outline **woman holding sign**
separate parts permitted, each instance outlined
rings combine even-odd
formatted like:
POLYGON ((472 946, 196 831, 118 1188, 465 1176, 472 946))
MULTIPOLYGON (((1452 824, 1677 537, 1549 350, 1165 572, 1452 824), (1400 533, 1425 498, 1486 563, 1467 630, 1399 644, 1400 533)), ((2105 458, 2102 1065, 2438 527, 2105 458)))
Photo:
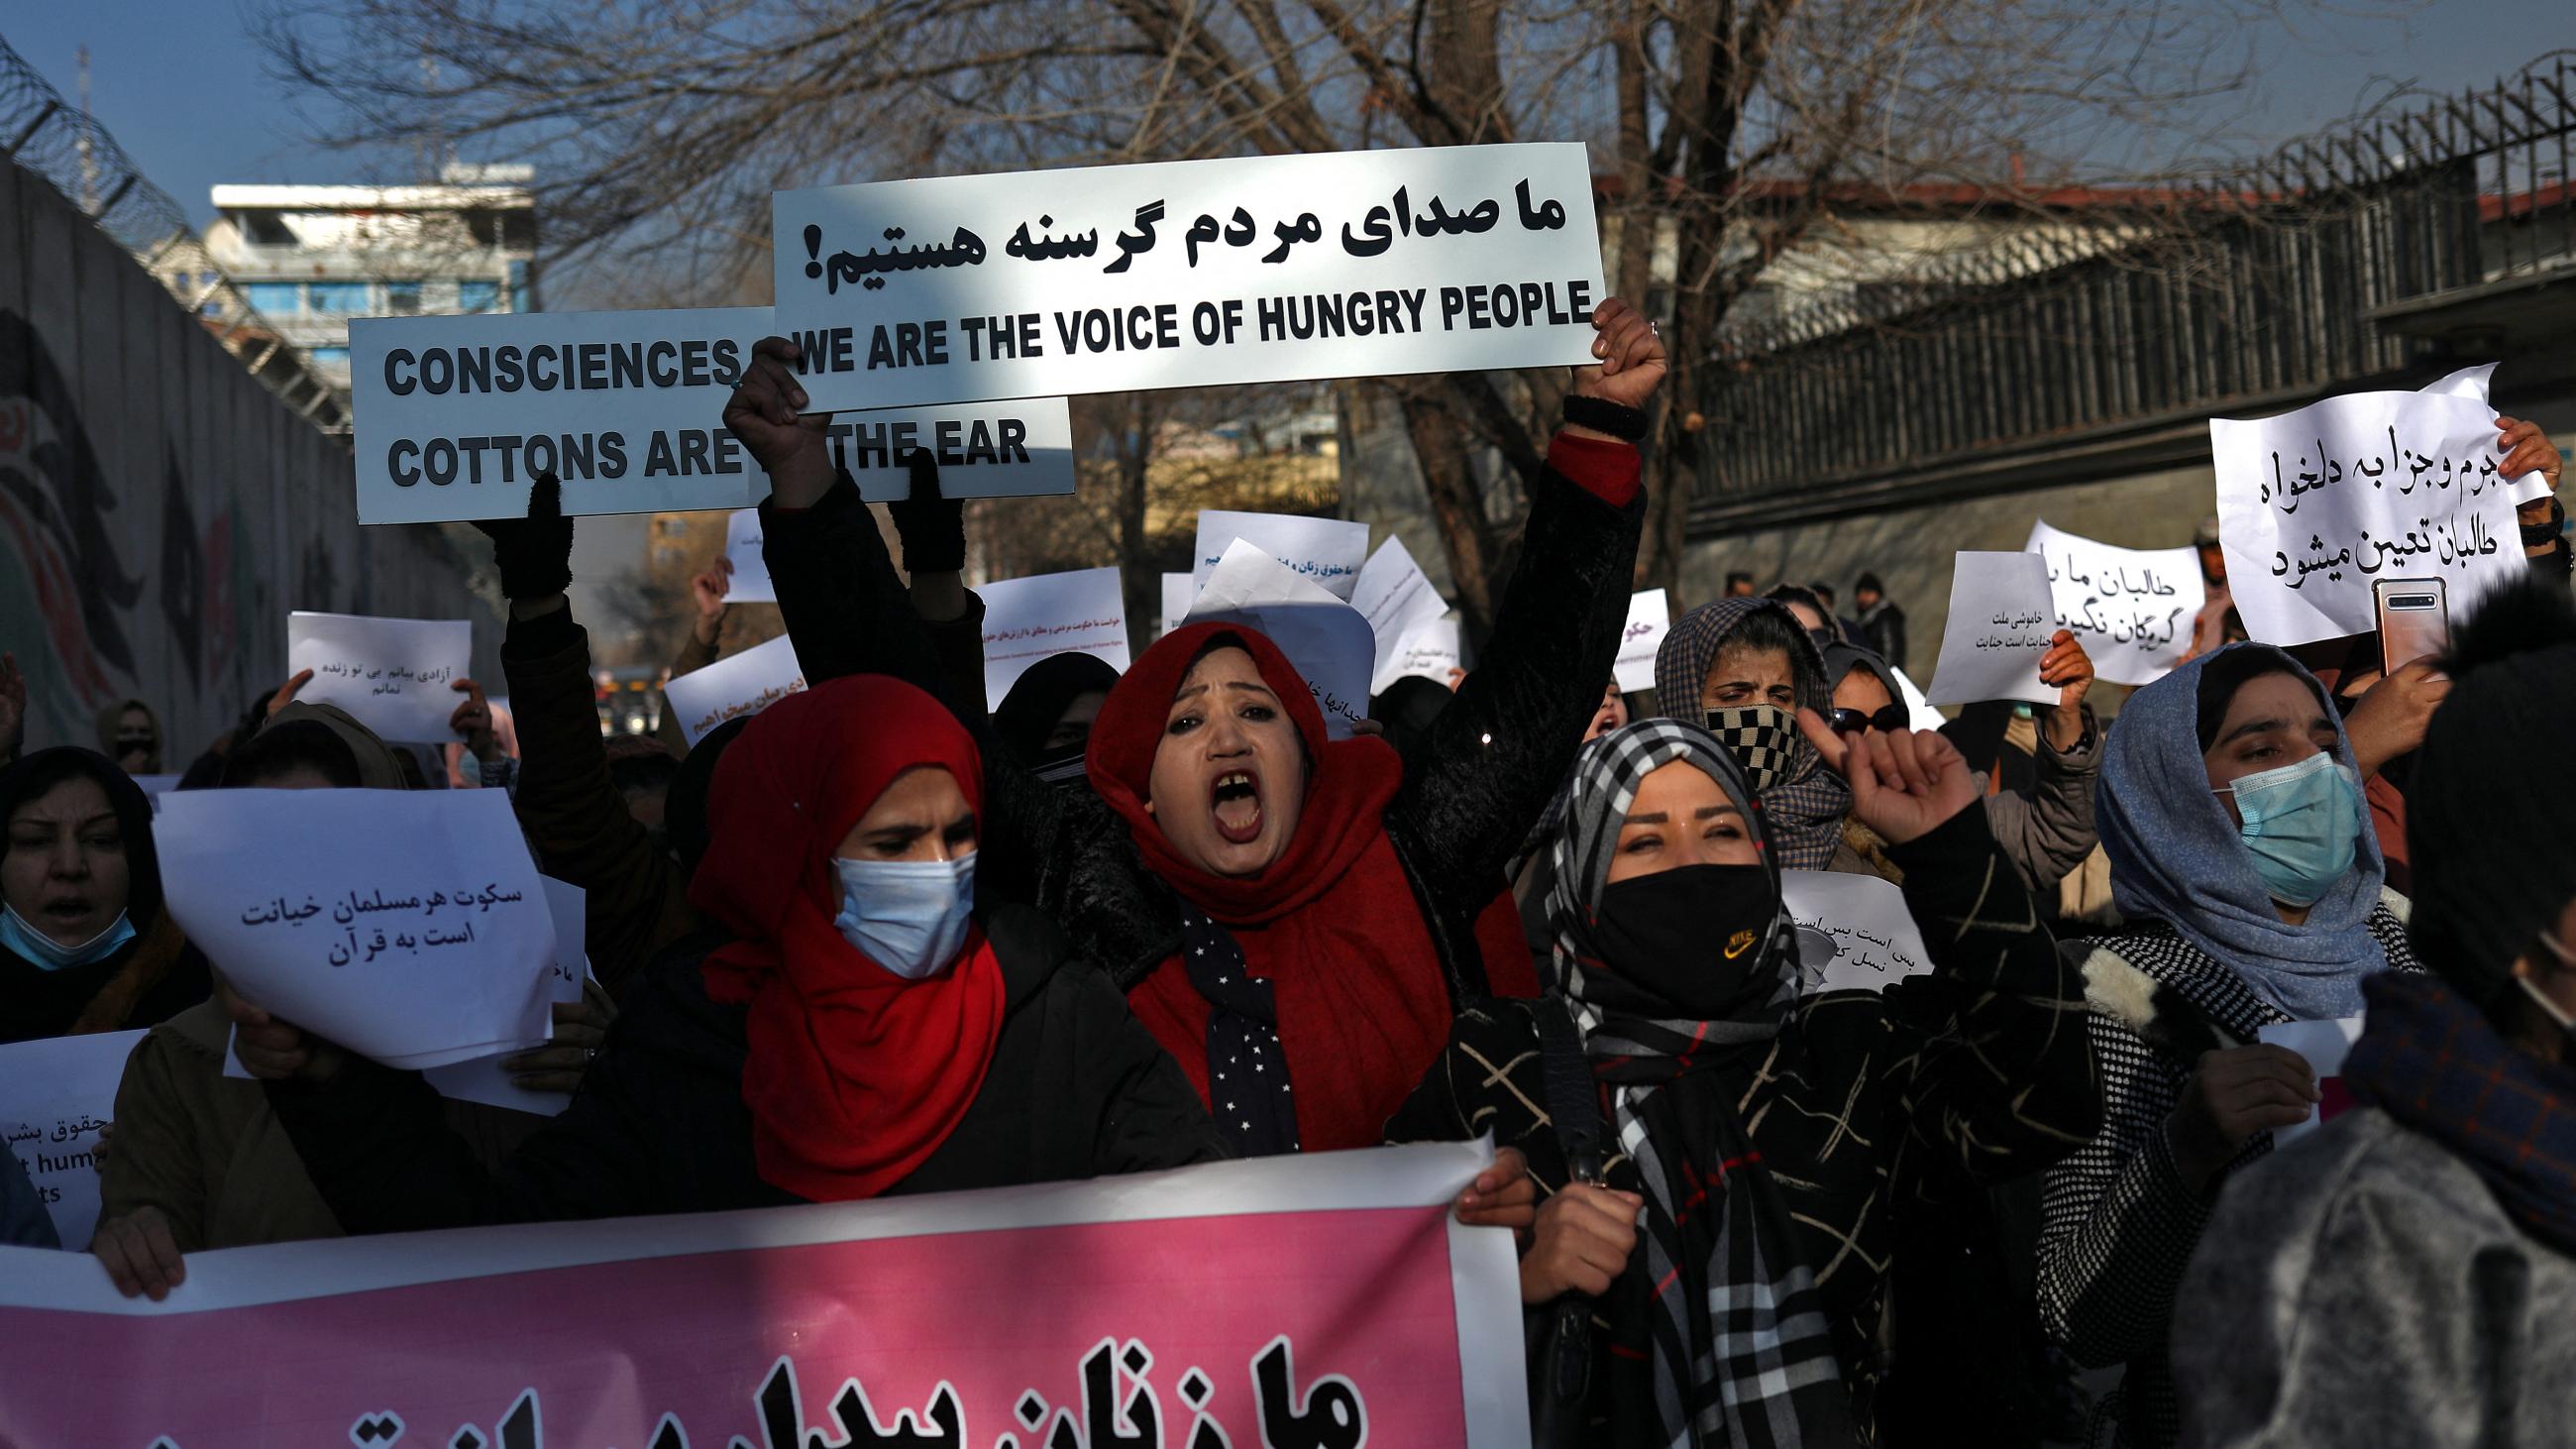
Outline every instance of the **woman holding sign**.
MULTIPOLYGON (((1439 1051, 1454 1011, 1507 983, 1490 980, 1471 924, 1502 887, 1506 863, 1562 778, 1609 675, 1624 622, 1642 510, 1635 439, 1666 365, 1662 342, 1640 314, 1614 300, 1595 313, 1597 367, 1580 368, 1532 500, 1525 551, 1482 659, 1409 765, 1381 739, 1329 740, 1312 689, 1269 638, 1239 623, 1181 628, 1147 651, 1107 697, 1089 737, 1089 793, 1052 791, 1016 769, 992 772, 993 849, 1012 853, 1083 954, 1105 965, 1241 1155, 1367 1146, 1439 1051)), ((788 368, 793 346, 769 339, 725 417, 772 477, 763 548, 807 678, 842 675, 874 638, 922 626, 905 610, 871 609, 892 573, 872 520, 846 473, 836 477, 820 417, 797 417, 807 398, 788 368)))
POLYGON ((1802 740, 1849 777, 1856 815, 1891 843, 1908 904, 1934 951, 1933 971, 1879 993, 1835 990, 1800 999, 1798 949, 1767 814, 1736 758, 1698 725, 1661 718, 1622 728, 1585 749, 1571 784, 1548 903, 1557 995, 1474 1007, 1456 1021, 1444 1056, 1387 1128, 1396 1141, 1455 1140, 1487 1132, 1522 1149, 1547 1195, 1520 1270, 1521 1296, 1553 1338, 1531 1360, 1542 1444, 1846 1444, 1870 1442, 1896 1212, 1928 1181, 1963 1172, 1990 1182, 2040 1170, 2097 1124, 2075 975, 2027 908, 1985 821, 1974 776, 1944 738, 1901 730, 1838 738, 1810 711, 1802 740), (1590 1386, 1575 1402, 1560 1386, 1578 1378, 1590 1386))
POLYGON ((443 1126, 425 1081, 343 1053, 263 1016, 243 1021, 237 1047, 245 1068, 270 1081, 270 1098, 333 1213, 350 1232, 697 1211, 1011 1185, 1177 1166, 1223 1155, 1202 1107, 1105 979, 1067 961, 1061 932, 1028 909, 973 910, 984 776, 976 743, 927 694, 884 676, 852 676, 790 696, 753 718, 721 758, 708 802, 709 848, 691 883, 691 899, 731 933, 704 958, 668 953, 636 983, 572 1105, 490 1172, 443 1126))
POLYGON ((2175 1290, 2223 1180, 2270 1145, 2269 1131, 2305 1121, 2320 1092, 2308 1062, 2285 1047, 2258 1042, 2263 1027, 2294 1021, 2330 1021, 2362 1014, 2364 980, 2383 971, 2418 969, 2403 926, 2404 901, 2387 892, 2350 745, 2338 714, 2315 678, 2280 649, 2247 642, 2189 662, 2131 696, 2108 740, 2097 816, 2119 910, 2133 925, 2120 935, 2083 941, 2091 1038, 2102 1069, 2103 1130, 2049 1177, 2037 1268, 2044 1323, 2086 1365, 2128 1364, 2118 1415, 2122 1445, 2171 1445, 2179 1428, 2166 1355, 2175 1290))
POLYGON ((2566 1438, 2566 1382, 2576 1363, 2576 850, 2570 850, 2563 797, 2531 787, 2526 756, 2499 743, 2548 738, 2576 711, 2576 606, 2563 582, 2534 578, 2493 592, 2461 626, 2442 663, 2455 688, 2436 714, 2415 764, 2419 802, 2408 823, 2419 867, 2410 936, 2424 948, 2429 975, 2382 974, 2364 983, 2368 1022, 2342 1070, 2357 1108, 2244 1171, 2220 1204, 2178 1297, 2176 1363, 2190 1443, 2212 1445, 2548 1443, 2566 1438))

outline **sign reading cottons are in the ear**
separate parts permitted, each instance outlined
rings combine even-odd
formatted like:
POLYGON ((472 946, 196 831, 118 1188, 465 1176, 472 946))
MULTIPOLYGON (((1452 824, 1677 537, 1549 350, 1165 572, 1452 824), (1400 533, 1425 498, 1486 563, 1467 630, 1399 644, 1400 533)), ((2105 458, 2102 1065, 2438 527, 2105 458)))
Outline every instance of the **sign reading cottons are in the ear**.
MULTIPOLYGON (((566 515, 744 508, 769 491, 759 464, 722 421, 723 408, 751 362, 754 344, 772 331, 771 308, 357 319, 350 325, 358 508, 361 523, 410 523, 523 516, 532 479, 549 471, 560 478, 566 515)), ((1069 416, 1062 397, 884 410, 836 418, 827 430, 835 455, 872 501, 904 496, 910 485, 907 455, 923 449, 940 465, 942 492, 951 497, 1070 493, 1074 487, 1069 416)))
POLYGON ((876 183, 775 193, 773 207, 776 319, 806 351, 804 384, 816 410, 1257 382, 1591 363, 1591 312, 1606 298, 1585 147, 1569 142, 1254 157, 876 183))

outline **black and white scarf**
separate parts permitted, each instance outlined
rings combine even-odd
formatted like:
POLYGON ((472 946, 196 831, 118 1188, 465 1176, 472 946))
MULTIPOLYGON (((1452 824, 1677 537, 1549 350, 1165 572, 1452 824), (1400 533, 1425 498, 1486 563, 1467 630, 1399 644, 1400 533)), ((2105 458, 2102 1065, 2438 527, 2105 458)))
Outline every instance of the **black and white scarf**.
POLYGON ((1757 801, 1733 758, 1700 726, 1669 718, 1636 723, 1594 742, 1578 761, 1554 855, 1555 876, 1548 902, 1557 983, 1572 1005, 1596 1079, 1608 1086, 1613 1130, 1639 1172, 1648 1203, 1642 1279, 1632 1271, 1614 1293, 1640 1303, 1652 1361, 1656 1416, 1669 1446, 1837 1446, 1857 1441, 1824 1304, 1784 1200, 1739 1114, 1742 1103, 1797 1000, 1793 932, 1777 911, 1746 989, 1714 1020, 1680 1019, 1626 976, 1603 970, 1591 927, 1623 823, 1643 778, 1668 763, 1685 762, 1709 775, 1745 814, 1777 887, 1778 874, 1757 801))

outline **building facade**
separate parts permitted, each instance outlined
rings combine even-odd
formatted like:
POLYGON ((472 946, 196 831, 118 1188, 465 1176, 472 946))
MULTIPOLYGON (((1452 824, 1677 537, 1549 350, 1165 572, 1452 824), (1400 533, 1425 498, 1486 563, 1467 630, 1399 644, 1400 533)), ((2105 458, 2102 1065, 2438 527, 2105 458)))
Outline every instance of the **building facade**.
POLYGON ((289 345, 301 351, 345 401, 349 390, 348 324, 352 317, 525 312, 539 309, 535 270, 537 222, 529 167, 449 164, 437 184, 402 186, 294 185, 217 185, 211 191, 218 217, 207 230, 206 251, 289 345))

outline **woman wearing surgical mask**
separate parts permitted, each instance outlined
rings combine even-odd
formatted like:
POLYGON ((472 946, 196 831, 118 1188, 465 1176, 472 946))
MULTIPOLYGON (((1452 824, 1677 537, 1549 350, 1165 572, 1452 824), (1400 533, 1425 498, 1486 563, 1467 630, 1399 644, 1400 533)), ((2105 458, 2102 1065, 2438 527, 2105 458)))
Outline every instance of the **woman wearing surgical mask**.
POLYGON ((1460 1015, 1443 1057, 1387 1127, 1393 1141, 1456 1140, 1487 1133, 1522 1150, 1545 1197, 1520 1266, 1521 1299, 1543 1341, 1532 1354, 1534 1415, 1548 1445, 1845 1445, 1871 1442, 1896 1219, 1929 1176, 1965 1173, 1988 1182, 2040 1170, 2098 1122, 2075 974, 2025 907, 1986 826, 1971 771, 1939 735, 1903 732, 1836 739, 1812 713, 1801 742, 1846 762, 1856 808, 1905 867, 1904 895, 1934 954, 1930 974, 1885 989, 1800 993, 1802 937, 1782 903, 1782 873, 1768 818, 1736 759, 1696 724, 1655 718, 1607 734, 1578 760, 1554 854, 1552 993, 1535 1001, 1487 1003, 1460 1015))
POLYGON ((2172 1445, 2179 1429, 2166 1352, 2176 1286, 2224 1180, 2270 1146, 2270 1131, 2303 1121, 2320 1092, 2308 1063, 2286 1047, 2258 1043, 2264 1025, 2360 1016, 2365 980, 2390 969, 2418 969, 2404 930, 2405 901, 2388 892, 2341 719, 2313 676, 2275 647, 2239 643, 2186 664, 2131 697, 2108 741, 2097 817, 2119 911, 2132 924, 2119 935, 2080 941, 2103 1089, 2104 1129, 2049 1177, 2037 1272, 2045 1324, 2083 1364, 2128 1364, 2117 1413, 2121 1445, 2172 1445))
POLYGON ((240 1034, 243 1064, 271 1082, 271 1099, 336 1215, 354 1233, 492 1222, 684 1212, 969 1189, 1179 1166, 1223 1155, 1203 1108, 1106 979, 1065 959, 1061 933, 1023 908, 974 911, 974 870, 981 826, 981 759, 968 733, 926 692, 882 676, 848 676, 791 696, 753 718, 719 763, 708 803, 709 845, 690 886, 693 900, 734 934, 700 961, 668 954, 635 983, 574 1104, 491 1174, 438 1129, 431 1092, 417 1077, 343 1055, 278 1024, 240 1034))
POLYGON ((0 903, 0 1042, 150 1026, 205 998, 210 984, 203 965, 163 913, 148 799, 137 785, 105 756, 74 746, 35 751, 0 775, 0 903))
POLYGON ((2576 709, 2576 604, 2563 583, 2533 578, 2496 589, 2457 628, 2441 667, 2454 683, 2416 754, 2417 801, 2407 823, 2419 867, 2409 932, 2429 967, 2425 974, 2383 973, 2364 982, 2368 1018, 2342 1069, 2356 1107, 2244 1171, 2223 1198, 2177 1299, 2176 1366, 2189 1444, 2310 1449, 2365 1443, 2441 1445, 2558 1443, 2567 1439, 2567 1383, 2576 1366, 2576 865, 2560 793, 2532 788, 2527 755, 2500 744, 2552 738, 2576 709))

